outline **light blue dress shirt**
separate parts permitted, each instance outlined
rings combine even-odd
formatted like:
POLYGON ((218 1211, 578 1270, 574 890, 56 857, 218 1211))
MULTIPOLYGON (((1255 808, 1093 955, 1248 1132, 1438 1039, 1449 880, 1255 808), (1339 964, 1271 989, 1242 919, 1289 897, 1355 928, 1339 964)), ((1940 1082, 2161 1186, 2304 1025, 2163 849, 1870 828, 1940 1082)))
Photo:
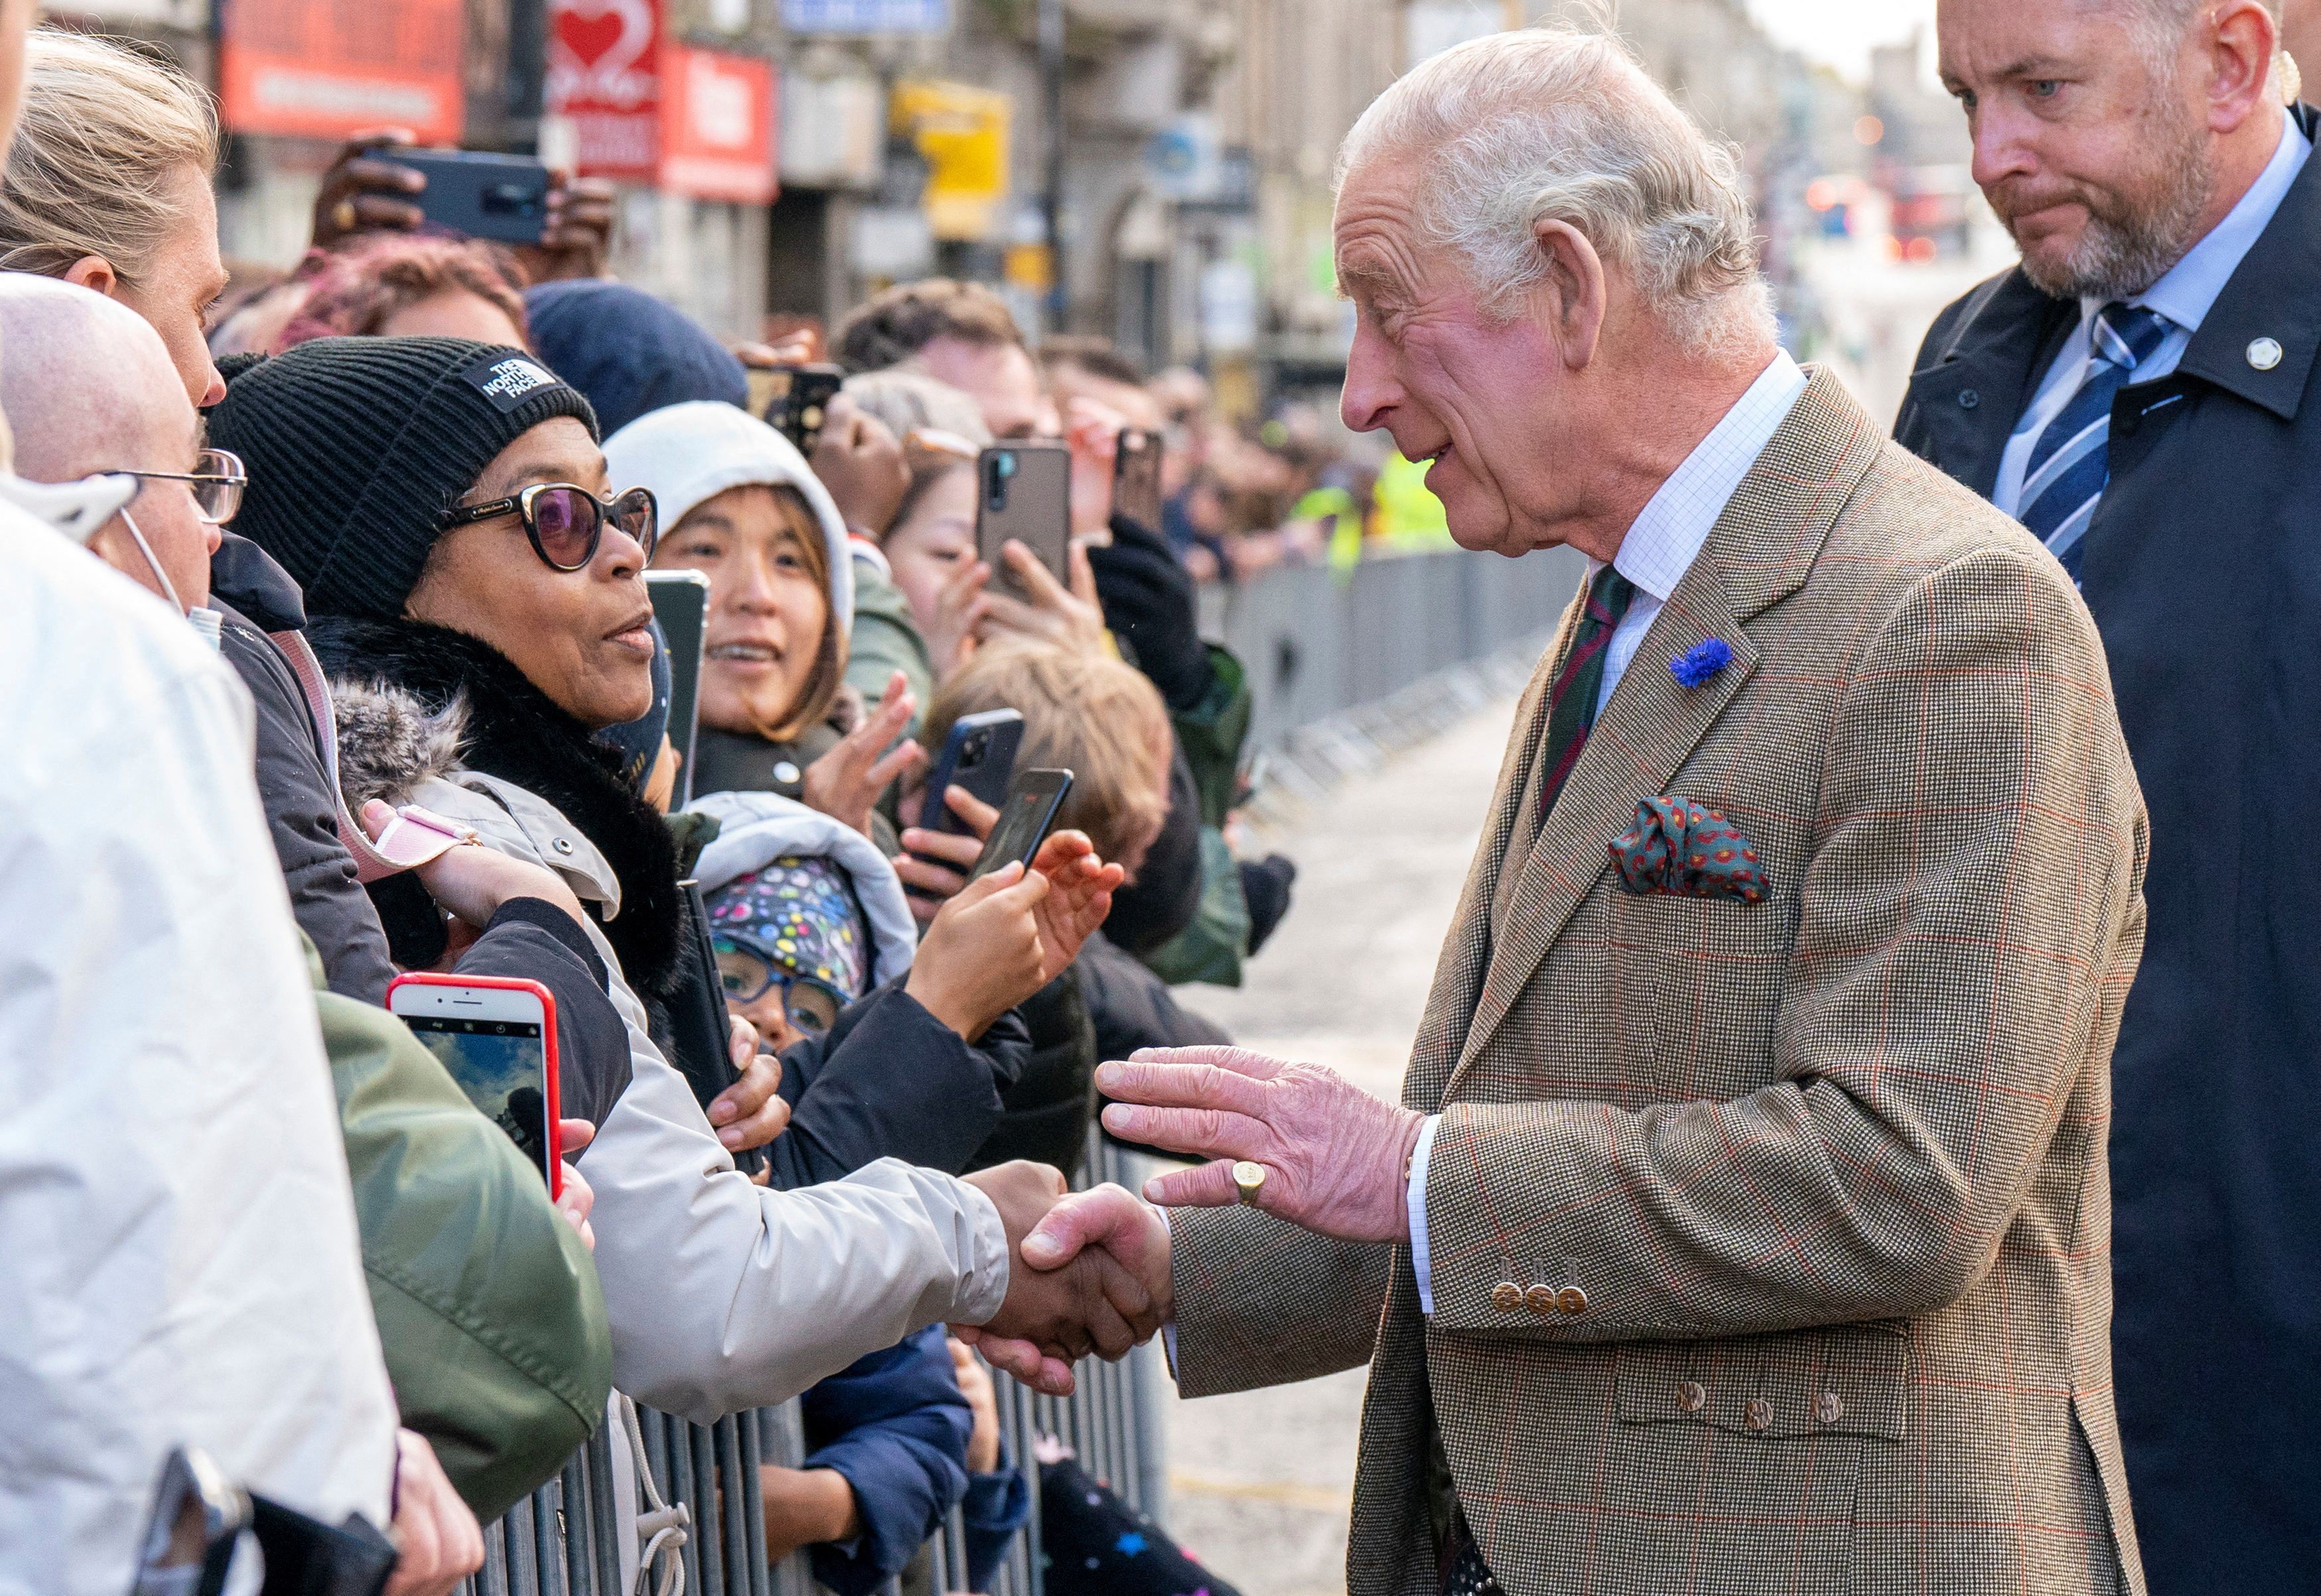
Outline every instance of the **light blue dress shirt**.
MULTIPOLYGON (((2131 376, 2131 382, 2144 385, 2174 372, 2194 335, 2244 258, 2265 230, 2314 150, 2293 120, 2283 111, 2281 138, 2271 160, 2232 211, 2152 287, 2124 303, 2155 310, 2172 324, 2167 337, 2131 376)), ((2092 358, 2092 320, 2107 301, 2083 297, 2079 323, 2059 352, 2009 439, 1992 494, 1992 503, 2005 514, 2020 517, 2026 464, 2039 438, 2082 385, 2092 358)))
MULTIPOLYGON (((1597 711, 1600 714, 1664 604, 1691 567, 1735 492, 1807 388, 1807 377, 1789 353, 1778 351, 1768 367, 1654 494, 1625 537, 1612 564, 1636 586, 1636 593, 1607 647, 1597 711)), ((1413 1257, 1423 1311, 1432 1315, 1431 1263, 1425 1211, 1426 1174, 1440 1115, 1427 1117, 1413 1155, 1406 1198, 1413 1257)), ((1603 564, 1591 560, 1588 576, 1591 581, 1603 564)))

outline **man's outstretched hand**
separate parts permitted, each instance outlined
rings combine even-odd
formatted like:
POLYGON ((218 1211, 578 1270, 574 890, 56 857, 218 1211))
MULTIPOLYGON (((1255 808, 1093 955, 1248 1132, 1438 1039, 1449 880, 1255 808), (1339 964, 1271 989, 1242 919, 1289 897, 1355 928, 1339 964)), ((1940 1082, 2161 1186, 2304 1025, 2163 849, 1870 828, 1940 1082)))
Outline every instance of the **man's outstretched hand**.
POLYGON ((1010 1283, 1000 1312, 983 1326, 954 1328, 990 1362, 1038 1391, 1068 1395, 1074 1386, 1070 1365, 1091 1352, 1115 1360, 1157 1331, 1169 1314, 1168 1254, 1165 1229, 1153 1211, 1117 1185, 1072 1196, 1060 1172, 1043 1165, 1018 1161, 963 1177, 992 1199, 1005 1223, 1011 1256, 1010 1283))
POLYGON ((1167 1206, 1218 1207, 1240 1201, 1231 1167, 1236 1160, 1253 1161, 1267 1171, 1255 1206, 1320 1233, 1353 1242, 1406 1239, 1406 1176, 1424 1117, 1370 1096, 1322 1066, 1281 1061, 1231 1047, 1139 1050, 1128 1063, 1106 1062, 1097 1072, 1097 1085, 1114 1102, 1103 1111, 1104 1125, 1121 1138, 1216 1160, 1197 1168, 1157 1175, 1144 1187, 1147 1199, 1167 1206))

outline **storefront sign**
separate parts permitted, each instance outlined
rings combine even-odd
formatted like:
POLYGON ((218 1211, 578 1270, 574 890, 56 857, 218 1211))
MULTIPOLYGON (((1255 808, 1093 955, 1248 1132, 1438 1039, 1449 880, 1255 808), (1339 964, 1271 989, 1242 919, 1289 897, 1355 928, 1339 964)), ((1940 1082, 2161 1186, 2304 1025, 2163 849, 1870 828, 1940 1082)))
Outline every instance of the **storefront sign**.
POLYGON ((382 125, 408 129, 422 144, 455 144, 464 127, 464 92, 460 69, 465 27, 463 0, 221 0, 219 77, 222 118, 226 128, 241 132, 338 139, 382 125))
POLYGON ((897 83, 890 107, 890 130, 910 139, 929 168, 922 201, 934 238, 943 240, 980 241, 994 236, 1008 191, 1008 140, 1014 102, 1005 94, 953 83, 921 80, 897 83))
POLYGON ((777 194, 774 136, 775 88, 772 66, 768 60, 670 44, 662 48, 662 149, 658 179, 662 187, 694 197, 751 204, 769 204, 777 194))
POLYGON ((660 146, 660 0, 549 0, 549 51, 545 110, 570 123, 576 169, 585 174, 651 182, 658 174, 660 146))

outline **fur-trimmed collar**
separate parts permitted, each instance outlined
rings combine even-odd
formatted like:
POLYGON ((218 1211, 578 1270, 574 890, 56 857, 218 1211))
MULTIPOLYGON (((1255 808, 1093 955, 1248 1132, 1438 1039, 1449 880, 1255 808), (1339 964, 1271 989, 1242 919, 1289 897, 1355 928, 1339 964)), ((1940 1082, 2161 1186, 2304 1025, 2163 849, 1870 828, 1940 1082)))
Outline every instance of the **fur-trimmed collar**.
POLYGON ((495 648, 464 633, 420 622, 331 616, 310 620, 309 639, 333 684, 398 687, 416 699, 432 718, 417 727, 387 716, 359 748, 347 748, 349 726, 341 727, 342 779, 370 787, 363 797, 416 784, 444 754, 447 737, 463 766, 513 783, 555 806, 602 852, 621 884, 621 912, 604 927, 631 985, 647 1000, 666 999, 677 975, 681 921, 675 847, 663 818, 620 778, 615 754, 594 741, 588 728, 556 705, 495 648))

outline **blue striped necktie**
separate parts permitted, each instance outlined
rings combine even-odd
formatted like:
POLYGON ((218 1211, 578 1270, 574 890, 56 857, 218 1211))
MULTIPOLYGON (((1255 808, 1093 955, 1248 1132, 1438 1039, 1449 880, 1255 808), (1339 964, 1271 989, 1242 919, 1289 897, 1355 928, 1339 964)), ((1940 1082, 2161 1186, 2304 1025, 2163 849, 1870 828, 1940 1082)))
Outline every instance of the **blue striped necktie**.
POLYGON ((2172 323, 2159 312, 2115 301, 2099 309, 2093 322, 2091 360, 2080 387, 2039 438, 2028 459, 2019 503, 2022 522, 2054 553, 2076 582, 2084 551, 2084 536, 2109 480, 2108 436, 2114 400, 2136 370, 2163 342, 2172 323))

